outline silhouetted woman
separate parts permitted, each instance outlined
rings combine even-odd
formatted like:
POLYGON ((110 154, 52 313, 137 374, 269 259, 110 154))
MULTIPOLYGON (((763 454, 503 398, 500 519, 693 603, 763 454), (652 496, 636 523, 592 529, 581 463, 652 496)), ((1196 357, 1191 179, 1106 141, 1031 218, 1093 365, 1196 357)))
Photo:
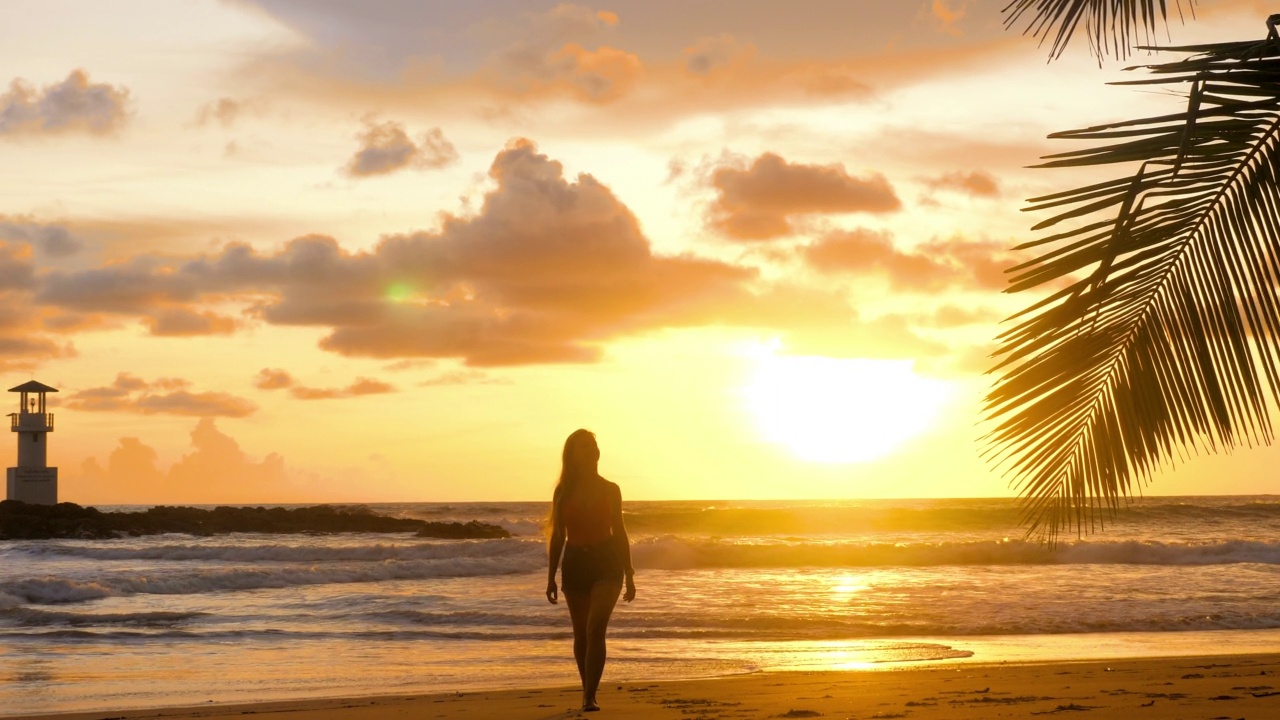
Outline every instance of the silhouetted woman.
POLYGON ((550 603, 557 603, 556 572, 563 555, 562 588, 569 608, 574 634, 574 654, 583 688, 583 711, 599 711, 596 696, 606 658, 606 629, 625 579, 625 601, 631 602, 636 594, 628 539, 623 521, 620 488, 598 474, 599 451, 594 434, 581 428, 568 436, 563 449, 561 474, 553 496, 550 525, 548 578, 546 596, 550 603))

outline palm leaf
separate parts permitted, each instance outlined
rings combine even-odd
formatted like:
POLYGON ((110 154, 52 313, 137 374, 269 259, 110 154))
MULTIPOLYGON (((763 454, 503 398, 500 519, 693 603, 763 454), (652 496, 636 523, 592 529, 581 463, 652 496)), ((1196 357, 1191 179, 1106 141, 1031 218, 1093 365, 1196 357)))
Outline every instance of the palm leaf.
MULTIPOLYGON (((1050 59, 1059 57, 1081 24, 1091 50, 1100 59, 1109 52, 1120 59, 1126 57, 1130 48, 1144 38, 1150 43, 1159 25, 1167 22, 1167 0, 1010 0, 1003 10, 1006 27, 1011 27, 1025 16, 1028 20, 1024 32, 1040 38, 1042 43, 1050 37, 1054 38, 1050 53, 1050 59)), ((1182 13, 1182 0, 1173 0, 1180 17, 1182 13)), ((1188 12, 1194 12, 1195 0, 1187 0, 1188 12)))
POLYGON ((1132 175, 1030 200, 1028 210, 1056 212, 1036 228, 1067 227, 1019 248, 1042 248, 1043 255, 1012 269, 1010 293, 1051 283, 1061 288, 1010 319, 1018 322, 1000 336, 999 378, 985 401, 992 425, 986 455, 1012 475, 1022 495, 1027 531, 1053 541, 1061 531, 1091 532, 1158 471, 1190 453, 1269 443, 1273 436, 1268 403, 1280 401, 1280 189, 1280 42, 1272 17, 1272 35, 1265 41, 1207 45, 1175 50, 1196 53, 1177 62, 1147 66, 1149 77, 1125 83, 1187 89, 1185 112, 1060 133, 1050 136, 1093 142, 1091 147, 1049 156, 1041 167, 1072 167, 1118 163, 1135 170, 1132 175))

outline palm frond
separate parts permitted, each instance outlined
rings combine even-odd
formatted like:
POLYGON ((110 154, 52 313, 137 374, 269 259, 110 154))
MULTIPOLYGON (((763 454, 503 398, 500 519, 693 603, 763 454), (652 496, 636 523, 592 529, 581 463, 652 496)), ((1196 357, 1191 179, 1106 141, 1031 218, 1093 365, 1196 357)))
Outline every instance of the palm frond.
MULTIPOLYGON (((1079 27, 1083 25, 1085 35, 1091 51, 1100 59, 1109 53, 1118 58, 1126 58, 1130 48, 1142 41, 1151 44, 1158 25, 1167 24, 1168 0, 1010 0, 1002 11, 1005 16, 1005 27, 1011 27, 1025 16, 1029 19, 1023 32, 1041 38, 1041 43, 1053 36, 1050 58, 1055 59, 1061 55, 1079 27)), ((1183 0, 1173 0, 1180 18, 1183 11, 1183 0)), ((1195 0, 1187 0, 1187 12, 1194 13, 1195 0)))
POLYGON ((1012 269, 1010 293, 1053 283, 1064 287, 1015 316, 1017 323, 1001 335, 1000 377, 986 398, 988 457, 1011 474, 1021 494, 1028 533, 1053 541, 1061 531, 1091 532, 1159 470, 1189 453, 1269 443, 1273 436, 1268 402, 1280 402, 1280 81, 1280 37, 1273 31, 1265 41, 1196 46, 1185 60, 1146 67, 1151 76, 1119 84, 1154 85, 1187 89, 1185 112, 1060 133, 1050 136, 1095 142, 1094 146, 1049 156, 1041 167, 1072 167, 1118 163, 1137 170, 1132 175, 1030 200, 1028 210, 1056 212, 1035 227, 1071 226, 1020 248, 1042 248, 1042 256, 1012 269))

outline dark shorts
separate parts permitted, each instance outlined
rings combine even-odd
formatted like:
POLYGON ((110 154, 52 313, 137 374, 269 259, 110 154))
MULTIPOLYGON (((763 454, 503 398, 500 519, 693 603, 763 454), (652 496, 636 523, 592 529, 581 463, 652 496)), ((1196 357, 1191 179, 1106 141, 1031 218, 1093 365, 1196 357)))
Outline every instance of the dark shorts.
POLYGON ((597 582, 622 582, 624 573, 616 542, 610 540, 595 545, 585 546, 566 545, 563 552, 561 587, 564 592, 589 592, 597 582))

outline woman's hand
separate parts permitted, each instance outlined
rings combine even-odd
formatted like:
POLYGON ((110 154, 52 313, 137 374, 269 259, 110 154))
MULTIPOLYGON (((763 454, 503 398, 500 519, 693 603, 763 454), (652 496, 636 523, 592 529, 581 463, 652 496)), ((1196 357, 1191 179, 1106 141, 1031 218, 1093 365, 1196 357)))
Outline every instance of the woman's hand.
MULTIPOLYGON (((554 577, 548 580, 546 591, 547 600, 552 604, 557 604, 558 600, 558 589, 554 577)), ((633 590, 631 594, 635 594, 633 590)))
POLYGON ((636 594, 636 590, 633 577, 629 575, 625 579, 625 592, 623 597, 624 601, 630 603, 635 599, 636 594))

